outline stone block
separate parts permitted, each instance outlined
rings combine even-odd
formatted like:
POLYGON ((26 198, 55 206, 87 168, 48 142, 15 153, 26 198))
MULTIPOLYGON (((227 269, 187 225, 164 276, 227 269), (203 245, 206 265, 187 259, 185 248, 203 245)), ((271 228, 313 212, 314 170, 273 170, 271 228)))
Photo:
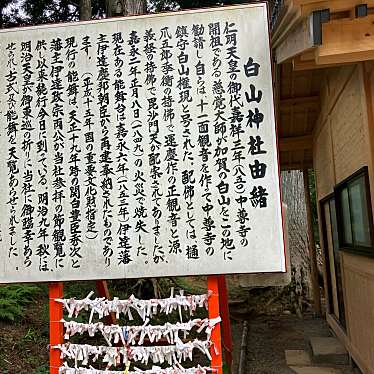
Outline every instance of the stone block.
POLYGON ((311 365, 311 360, 309 355, 307 351, 301 350, 287 350, 285 351, 285 355, 286 361, 288 366, 306 366, 311 365))
POLYGON ((344 346, 340 342, 337 338, 333 337, 310 337, 310 342, 312 353, 312 362, 320 364, 343 365, 347 365, 349 362, 348 354, 344 346))

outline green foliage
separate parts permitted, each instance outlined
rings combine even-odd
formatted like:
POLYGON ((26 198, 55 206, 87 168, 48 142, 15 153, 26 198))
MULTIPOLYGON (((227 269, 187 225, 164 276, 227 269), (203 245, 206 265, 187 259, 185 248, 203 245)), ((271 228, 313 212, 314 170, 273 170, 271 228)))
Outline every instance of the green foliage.
POLYGON ((229 367, 225 362, 223 365, 223 374, 230 374, 231 372, 229 367))
POLYGON ((34 328, 30 327, 23 338, 23 341, 28 342, 35 342, 36 340, 36 332, 34 328))
MULTIPOLYGON (((35 24, 59 22, 66 22, 77 21, 79 18, 79 1, 63 0, 34 0, 32 1, 24 1, 22 7, 22 13, 27 16, 22 21, 29 24, 35 24)), ((93 18, 102 18, 105 12, 105 0, 91 0, 92 8, 92 12, 93 18)))
POLYGON ((196 294, 202 294, 206 292, 206 288, 199 287, 198 285, 194 286, 190 285, 192 284, 188 282, 187 283, 186 278, 182 277, 174 277, 173 280, 177 287, 177 288, 185 290, 187 293, 196 294))
POLYGON ((15 8, 17 4, 17 0, 3 0, 1 1, 0 2, 0 28, 12 23, 12 21, 16 18, 18 13, 15 9, 15 8), (5 9, 7 9, 7 12, 5 12, 5 9))
POLYGON ((43 365, 45 366, 42 366, 38 368, 34 371, 33 370, 32 374, 48 374, 50 373, 49 368, 47 365, 43 365))
POLYGON ((214 0, 149 0, 148 5, 149 11, 153 11, 157 12, 164 11, 170 11, 178 9, 190 9, 207 7, 237 4, 243 3, 247 3, 247 1, 241 0, 224 0, 220 1, 214 0))
MULTIPOLYGON (((22 25, 34 25, 46 23, 70 22, 79 20, 79 1, 73 0, 29 0, 25 1, 13 0, 0 0, 0 28, 17 26, 22 25)), ((180 9, 190 9, 223 5, 237 4, 247 2, 243 0, 147 0, 147 7, 149 12, 172 11, 180 9)), ((97 19, 104 18, 106 13, 106 2, 109 0, 91 0, 92 10, 92 18, 97 19)))
POLYGON ((13 284, 15 285, 0 286, 0 319, 3 320, 14 321, 17 319, 22 318, 24 311, 24 306, 32 301, 36 295, 40 293, 40 288, 30 285, 21 285, 13 284))
POLYGON ((0 298, 0 319, 13 321, 18 317, 22 316, 22 312, 23 310, 21 306, 14 300, 9 300, 0 298))

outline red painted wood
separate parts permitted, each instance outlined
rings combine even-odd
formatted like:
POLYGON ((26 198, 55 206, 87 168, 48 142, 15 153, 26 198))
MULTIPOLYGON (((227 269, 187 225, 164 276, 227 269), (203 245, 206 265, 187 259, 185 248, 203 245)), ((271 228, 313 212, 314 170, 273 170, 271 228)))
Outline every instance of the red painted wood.
POLYGON ((54 282, 49 284, 49 300, 50 328, 50 374, 58 374, 60 365, 62 367, 62 361, 60 357, 60 351, 52 348, 54 345, 63 344, 63 324, 60 322, 63 317, 63 305, 55 301, 56 298, 63 298, 63 282, 54 282))
MULTIPOLYGON (((55 301, 56 298, 63 298, 63 282, 54 282, 49 284, 49 298, 50 320, 50 374, 58 374, 59 368, 62 364, 62 360, 60 357, 60 351, 52 348, 54 345, 63 344, 63 324, 60 322, 63 317, 63 305, 55 301)), ((228 311, 227 294, 227 289, 225 294, 226 283, 222 289, 222 282, 219 276, 208 276, 208 290, 212 292, 208 302, 208 314, 211 319, 220 316, 220 293, 223 290, 223 303, 225 303, 225 297, 228 311)), ((211 339, 213 344, 210 349, 210 353, 212 357, 211 367, 216 369, 218 374, 223 374, 222 367, 223 362, 222 357, 221 330, 220 324, 217 324, 213 330, 211 335, 211 339)), ((99 296, 109 298, 109 292, 105 281, 96 281, 99 296)), ((111 315, 110 320, 114 323, 111 315)), ((226 318, 229 318, 228 313, 226 318)), ((231 345, 231 332, 230 339, 231 345)))
POLYGON ((233 346, 231 330, 231 326, 229 310, 228 298, 228 294, 226 282, 226 279, 224 275, 218 275, 219 291, 219 295, 220 313, 222 320, 222 336, 225 359, 226 364, 231 368, 232 367, 233 357, 232 359, 233 346))
MULTIPOLYGON (((221 327, 218 323, 213 330, 211 335, 211 339, 213 343, 210 349, 210 353, 212 358, 211 365, 212 368, 217 369, 217 374, 222 374, 222 363, 223 365, 222 356, 221 333, 221 327)), ((209 298, 208 303, 208 314, 210 319, 220 316, 219 290, 219 283, 218 276, 208 276, 208 290, 213 292, 209 298)))

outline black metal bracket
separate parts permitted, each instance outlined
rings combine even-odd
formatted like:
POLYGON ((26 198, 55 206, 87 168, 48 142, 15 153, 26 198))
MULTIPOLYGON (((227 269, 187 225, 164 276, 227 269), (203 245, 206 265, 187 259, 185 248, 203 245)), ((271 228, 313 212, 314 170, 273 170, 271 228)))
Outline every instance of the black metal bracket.
POLYGON ((367 4, 359 4, 361 5, 356 5, 355 10, 355 17, 357 18, 366 17, 368 14, 368 8, 367 4))
POLYGON ((311 14, 312 30, 313 44, 316 45, 322 45, 322 24, 328 22, 330 19, 330 10, 328 9, 325 9, 321 10, 313 11, 312 16, 311 14))

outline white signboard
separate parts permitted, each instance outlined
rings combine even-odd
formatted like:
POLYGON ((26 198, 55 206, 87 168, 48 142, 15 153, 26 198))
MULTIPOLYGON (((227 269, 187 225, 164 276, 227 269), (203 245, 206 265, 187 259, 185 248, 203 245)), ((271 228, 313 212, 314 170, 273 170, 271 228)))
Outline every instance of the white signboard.
POLYGON ((0 33, 1 94, 0 169, 1 184, 0 205, 1 255, 0 282, 98 279, 228 273, 275 272, 285 270, 276 140, 266 4, 247 5, 98 21, 5 30, 0 33))

